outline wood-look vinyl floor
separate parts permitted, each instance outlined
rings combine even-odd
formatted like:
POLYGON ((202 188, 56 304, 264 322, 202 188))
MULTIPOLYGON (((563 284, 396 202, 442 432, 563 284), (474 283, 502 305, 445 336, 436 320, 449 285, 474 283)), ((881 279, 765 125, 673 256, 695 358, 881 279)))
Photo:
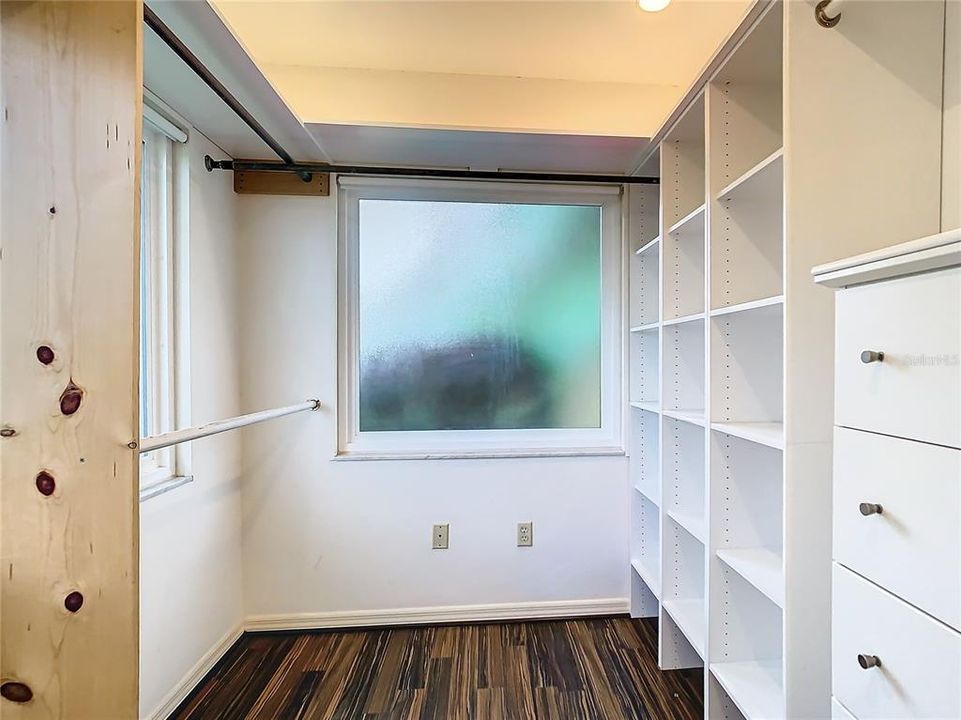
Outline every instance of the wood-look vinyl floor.
POLYGON ((172 718, 182 720, 695 720, 702 716, 703 675, 701 670, 662 672, 657 667, 656 621, 607 618, 574 620, 306 633, 244 635, 172 718))

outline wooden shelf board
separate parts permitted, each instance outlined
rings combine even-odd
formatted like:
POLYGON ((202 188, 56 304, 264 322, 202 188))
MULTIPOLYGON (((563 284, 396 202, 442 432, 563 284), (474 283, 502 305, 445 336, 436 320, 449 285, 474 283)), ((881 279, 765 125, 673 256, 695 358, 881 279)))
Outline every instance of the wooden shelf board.
POLYGON ((660 413, 660 402, 655 400, 649 401, 630 401, 630 407, 653 413, 660 413))
POLYGON ((718 558, 782 609, 784 605, 784 586, 783 563, 781 555, 771 550, 764 548, 748 548, 746 549, 725 549, 717 550, 716 554, 718 558))
POLYGON ((711 424, 711 429, 720 432, 773 448, 784 449, 784 428, 783 423, 777 422, 717 422, 711 424))
POLYGON ((668 232, 672 234, 677 234, 684 230, 686 225, 696 222, 700 217, 702 226, 703 224, 703 216, 707 205, 703 203, 671 226, 670 227, 668 232))
POLYGON ((784 302, 784 295, 778 295, 719 308, 713 310, 709 313, 713 317, 735 314, 759 310, 767 308, 780 308, 784 302))
POLYGON ((669 510, 666 514, 670 518, 679 526, 703 545, 706 539, 705 524, 703 518, 691 513, 686 513, 675 510, 669 510))
POLYGON ((660 413, 666 417, 704 427, 706 426, 705 414, 703 409, 662 409, 660 413))
POLYGON ((648 566, 641 559, 634 559, 631 564, 633 569, 648 587, 656 598, 660 600, 661 591, 660 576, 656 569, 648 566))
POLYGON ((658 247, 660 242, 660 236, 657 236, 643 245, 635 251, 635 254, 639 256, 649 251, 650 250, 658 247))
POLYGON ((630 328, 631 333, 645 332, 658 329, 660 326, 660 322, 654 322, 652 323, 639 325, 630 328))
POLYGON ((682 324, 691 322, 702 321, 705 317, 705 313, 702 312, 662 321, 662 326, 669 326, 682 324))
POLYGON ((715 663, 710 664, 710 671, 747 720, 777 720, 785 717, 785 711, 782 672, 782 664, 779 660, 715 663))
POLYGON ((642 496, 648 501, 654 505, 658 507, 660 506, 660 499, 653 496, 653 493, 648 492, 648 490, 639 484, 635 484, 633 489, 642 496))
POLYGON ((756 189, 760 188, 762 192, 770 192, 775 185, 777 190, 783 189, 783 181, 775 182, 774 174, 783 179, 782 166, 783 148, 779 148, 721 190, 716 196, 719 201, 729 199, 742 192, 749 193, 756 189))
POLYGON ((705 653, 705 630, 704 601, 700 599, 666 599, 662 604, 664 609, 671 617, 675 623, 703 660, 705 653))

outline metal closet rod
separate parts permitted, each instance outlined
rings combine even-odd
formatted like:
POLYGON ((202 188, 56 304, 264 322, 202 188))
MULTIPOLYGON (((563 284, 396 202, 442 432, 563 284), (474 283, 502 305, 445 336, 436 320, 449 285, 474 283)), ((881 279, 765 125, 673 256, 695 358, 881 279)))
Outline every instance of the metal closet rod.
MULTIPOLYGON (((318 399, 311 399, 297 404, 257 412, 213 422, 198 426, 165 433, 141 439, 138 450, 141 454, 202 438, 273 419, 305 411, 317 410, 322 406, 318 399)), ((135 448, 139 445, 133 441, 128 447, 135 448)))
POLYGON ((325 163, 298 163, 283 147, 244 107, 240 102, 149 7, 144 5, 144 21, 207 86, 277 154, 282 163, 239 160, 214 161, 210 156, 206 158, 207 170, 215 170, 293 172, 306 182, 310 181, 312 173, 354 174, 475 180, 500 180, 618 184, 658 184, 658 178, 633 176, 555 173, 480 171, 448 169, 341 165, 325 163))
POLYGON ((346 175, 367 175, 436 178, 467 180, 497 180, 539 182, 617 184, 659 184, 659 178, 654 177, 576 173, 552 173, 509 171, 482 171, 459 169, 399 167, 389 166, 364 166, 323 163, 280 163, 251 160, 215 160, 208 155, 204 157, 207 170, 294 172, 302 176, 314 173, 326 173, 346 175))

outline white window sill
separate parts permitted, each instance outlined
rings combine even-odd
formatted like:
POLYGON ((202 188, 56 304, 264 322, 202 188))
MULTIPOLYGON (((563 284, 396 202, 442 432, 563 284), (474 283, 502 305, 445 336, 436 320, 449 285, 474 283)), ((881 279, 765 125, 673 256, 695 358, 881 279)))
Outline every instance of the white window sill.
POLYGON ((516 449, 464 451, 447 450, 402 452, 372 451, 339 451, 331 460, 336 461, 419 460, 482 459, 525 458, 588 457, 611 456, 626 456, 624 447, 607 447, 589 448, 516 449))
POLYGON ((193 475, 184 475, 182 476, 173 476, 152 482, 148 485, 141 487, 139 497, 140 503, 163 494, 193 481, 193 475))

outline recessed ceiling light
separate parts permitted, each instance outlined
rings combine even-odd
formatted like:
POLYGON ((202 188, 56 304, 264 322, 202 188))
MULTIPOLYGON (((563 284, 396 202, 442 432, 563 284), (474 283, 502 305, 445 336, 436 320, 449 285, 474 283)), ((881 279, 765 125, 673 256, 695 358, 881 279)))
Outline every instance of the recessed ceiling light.
POLYGON ((669 4, 671 0, 638 0, 638 4, 642 10, 649 12, 657 12, 666 8, 669 4))

